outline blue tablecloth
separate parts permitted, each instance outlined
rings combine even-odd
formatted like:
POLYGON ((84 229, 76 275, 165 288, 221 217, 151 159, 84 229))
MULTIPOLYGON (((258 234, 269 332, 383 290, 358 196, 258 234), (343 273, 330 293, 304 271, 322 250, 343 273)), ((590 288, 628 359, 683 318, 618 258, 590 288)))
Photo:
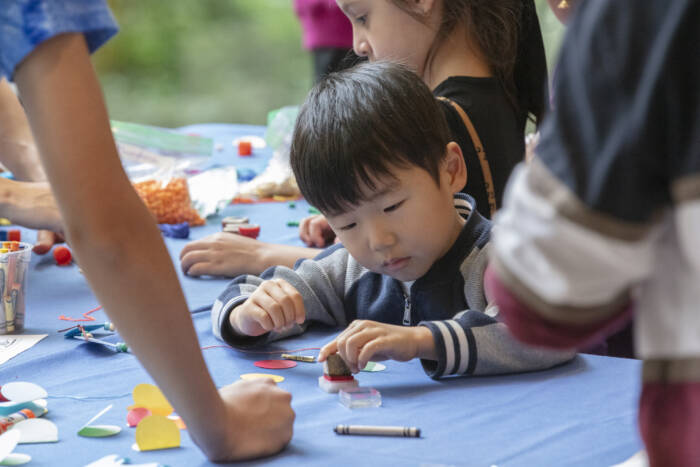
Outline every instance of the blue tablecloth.
MULTIPOLYGON (((237 380, 242 373, 271 372, 287 378, 279 385, 293 394, 293 406, 297 415, 293 441, 282 454, 249 464, 309 465, 494 466, 606 466, 622 461, 642 448, 636 427, 640 365, 638 361, 582 355, 569 364, 545 372, 497 377, 463 378, 434 381, 426 377, 417 361, 406 363, 386 362, 386 371, 358 375, 361 385, 379 389, 384 402, 381 408, 347 410, 336 397, 320 391, 316 380, 322 372, 321 365, 301 363, 294 369, 270 371, 257 369, 252 362, 271 356, 247 354, 220 347, 203 351, 216 385, 221 386, 237 380), (331 429, 337 424, 413 425, 423 430, 421 439, 338 436, 331 429)), ((32 466, 82 465, 111 453, 129 457, 133 463, 158 462, 172 466, 210 465, 183 431, 182 448, 142 453, 133 452, 134 429, 125 428, 126 407, 132 403, 131 392, 136 383, 153 382, 132 354, 117 354, 101 346, 65 339, 56 331, 71 324, 57 319, 60 314, 76 317, 98 305, 77 266, 57 267, 50 255, 31 259, 27 303, 27 334, 46 333, 50 336, 0 367, 0 385, 10 381, 30 381, 41 385, 50 393, 48 418, 58 425, 60 442, 53 444, 20 445, 14 450, 32 455, 32 466), (79 438, 77 430, 108 403, 115 405, 98 423, 125 426, 116 437, 97 439, 79 438)), ((302 201, 292 210, 286 202, 229 206, 223 215, 245 215, 262 226, 261 240, 300 244, 296 228, 286 227, 286 220, 299 220, 308 214, 308 205, 302 201)), ((194 125, 184 130, 211 136, 226 147, 212 159, 212 164, 233 164, 261 171, 269 154, 258 150, 252 158, 238 158, 230 141, 240 135, 263 135, 264 128, 227 125, 194 125)), ((179 275, 191 310, 210 304, 227 282, 222 279, 195 279, 179 275)), ((277 350, 322 346, 337 331, 317 328, 298 338, 276 343, 277 350)), ((202 346, 219 344, 211 334, 209 312, 194 313, 193 320, 202 346)), ((220 218, 212 219, 208 226, 192 229, 191 238, 199 238, 219 230, 220 218)), ((187 240, 165 239, 179 272, 177 256, 187 240)), ((101 311, 93 314, 99 322, 107 319, 101 311)), ((22 232, 31 240, 32 232, 22 232)))

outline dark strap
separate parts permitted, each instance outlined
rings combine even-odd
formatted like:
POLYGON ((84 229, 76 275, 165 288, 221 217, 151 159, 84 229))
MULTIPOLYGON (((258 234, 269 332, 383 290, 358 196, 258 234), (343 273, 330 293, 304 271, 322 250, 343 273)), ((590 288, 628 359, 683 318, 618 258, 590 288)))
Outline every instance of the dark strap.
POLYGON ((476 153, 479 159, 481 169, 490 210, 490 216, 492 219, 497 209, 495 190, 493 179, 489 163, 483 146, 476 130, 470 118, 460 105, 453 101, 444 97, 440 96, 437 98, 448 103, 458 112, 471 138, 476 153))

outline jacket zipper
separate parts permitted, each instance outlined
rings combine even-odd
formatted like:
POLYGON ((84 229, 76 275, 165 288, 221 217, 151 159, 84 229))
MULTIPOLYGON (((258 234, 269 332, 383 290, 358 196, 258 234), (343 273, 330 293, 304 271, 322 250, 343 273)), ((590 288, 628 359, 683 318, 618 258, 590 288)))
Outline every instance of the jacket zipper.
POLYGON ((411 324, 411 308, 410 295, 406 294, 404 294, 404 308, 403 323, 401 323, 405 326, 410 326, 411 324))

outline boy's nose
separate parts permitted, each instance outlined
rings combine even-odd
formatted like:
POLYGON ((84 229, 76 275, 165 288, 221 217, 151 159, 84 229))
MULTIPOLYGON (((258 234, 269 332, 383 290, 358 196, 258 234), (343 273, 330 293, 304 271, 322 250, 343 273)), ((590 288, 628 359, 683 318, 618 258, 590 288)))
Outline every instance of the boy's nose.
POLYGON ((370 248, 374 251, 381 251, 385 249, 389 248, 395 245, 397 238, 395 234, 389 230, 384 229, 380 228, 373 228, 369 234, 369 240, 370 248))

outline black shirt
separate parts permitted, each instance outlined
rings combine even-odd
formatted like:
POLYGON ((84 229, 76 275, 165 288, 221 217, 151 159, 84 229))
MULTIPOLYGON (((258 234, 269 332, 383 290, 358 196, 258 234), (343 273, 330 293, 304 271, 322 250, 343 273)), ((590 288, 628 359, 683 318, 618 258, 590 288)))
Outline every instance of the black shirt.
POLYGON ((581 3, 569 27, 557 68, 554 92, 554 109, 543 122, 537 156, 555 177, 564 184, 589 208, 614 218, 633 223, 647 223, 671 204, 693 196, 700 198, 700 3, 696 0, 629 0, 621 1, 588 0, 581 3))
MULTIPOLYGON (((470 118, 483 145, 493 178, 497 206, 500 207, 506 182, 516 164, 524 159, 525 149, 524 137, 525 119, 518 115, 496 78, 479 78, 463 76, 457 76, 446 79, 433 90, 434 96, 447 98, 460 105, 470 118)), ((453 138, 462 148, 467 170, 467 182, 462 191, 474 197, 479 213, 490 218, 488 199, 480 163, 470 136, 459 114, 448 102, 440 101, 445 113, 453 138)))

